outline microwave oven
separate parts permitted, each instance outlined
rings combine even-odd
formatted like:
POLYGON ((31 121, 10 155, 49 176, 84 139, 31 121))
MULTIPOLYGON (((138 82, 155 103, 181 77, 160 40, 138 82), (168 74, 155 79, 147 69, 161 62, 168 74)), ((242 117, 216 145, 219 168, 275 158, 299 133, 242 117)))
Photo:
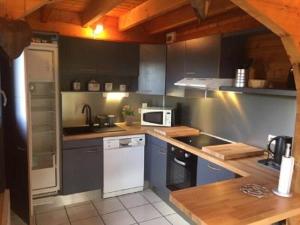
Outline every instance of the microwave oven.
POLYGON ((174 109, 172 108, 149 107, 148 107, 146 108, 142 108, 140 109, 141 113, 141 125, 146 126, 161 126, 170 127, 174 125, 175 121, 174 109))

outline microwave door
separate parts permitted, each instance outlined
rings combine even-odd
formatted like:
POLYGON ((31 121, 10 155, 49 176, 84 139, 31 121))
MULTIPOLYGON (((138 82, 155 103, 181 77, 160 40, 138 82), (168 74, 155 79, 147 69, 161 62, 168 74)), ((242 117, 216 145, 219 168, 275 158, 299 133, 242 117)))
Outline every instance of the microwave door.
POLYGON ((163 125, 163 121, 164 115, 162 111, 158 111, 160 112, 148 112, 143 114, 143 121, 149 123, 154 124, 163 125))

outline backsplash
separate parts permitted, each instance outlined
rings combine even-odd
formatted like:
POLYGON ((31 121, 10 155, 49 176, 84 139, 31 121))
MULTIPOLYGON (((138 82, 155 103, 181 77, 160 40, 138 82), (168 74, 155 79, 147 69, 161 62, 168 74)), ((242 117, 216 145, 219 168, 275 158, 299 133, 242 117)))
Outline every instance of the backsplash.
MULTIPOLYGON (((194 127, 206 132, 238 142, 242 142, 261 147, 266 147, 268 134, 293 136, 296 113, 296 98, 284 97, 240 94, 221 92, 212 92, 210 97, 206 99, 198 97, 192 98, 166 97, 166 106, 177 107, 178 111, 178 116, 182 124, 194 127)), ((77 92, 79 93, 69 92, 62 92, 62 118, 64 127, 80 125, 85 123, 85 117, 81 112, 83 104, 89 104, 92 108, 93 119, 98 114, 116 114, 118 122, 123 121, 121 110, 123 105, 128 104, 134 108, 136 112, 136 121, 140 120, 138 110, 143 102, 147 102, 149 106, 162 106, 163 102, 163 96, 142 95, 131 92, 129 97, 124 98, 119 101, 109 101, 99 93, 77 92)))
POLYGON ((293 136, 296 113, 296 98, 255 95, 237 94, 233 93, 219 92, 214 92, 211 97, 206 99, 202 98, 188 98, 166 97, 166 104, 172 106, 177 104, 180 105, 180 115, 182 123, 199 129, 206 132, 238 142, 242 142, 261 147, 266 147, 268 134, 293 136))
POLYGON ((62 92, 62 123, 63 127, 83 125, 85 122, 85 116, 82 112, 82 108, 84 104, 89 104, 92 109, 92 118, 99 114, 113 114, 117 116, 117 122, 123 121, 121 110, 124 105, 129 104, 135 111, 136 120, 139 120, 138 108, 140 108, 142 103, 148 103, 149 106, 162 106, 162 96, 141 95, 134 93, 130 93, 129 96, 124 98, 120 100, 109 100, 103 97, 102 93, 86 92, 62 92))

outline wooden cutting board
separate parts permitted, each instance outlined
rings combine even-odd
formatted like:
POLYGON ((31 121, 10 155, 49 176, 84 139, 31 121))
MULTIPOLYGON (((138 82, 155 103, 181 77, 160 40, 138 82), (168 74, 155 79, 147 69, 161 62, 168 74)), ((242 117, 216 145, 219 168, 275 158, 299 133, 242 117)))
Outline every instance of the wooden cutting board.
POLYGON ((175 127, 168 127, 154 128, 154 131, 162 135, 172 137, 192 136, 194 136, 199 135, 200 131, 197 129, 185 126, 177 126, 175 127))
POLYGON ((207 146, 202 148, 203 151, 215 157, 219 158, 223 160, 235 159, 247 157, 263 155, 264 154, 264 150, 256 147, 241 143, 235 143, 231 144, 228 144, 212 146, 207 146))

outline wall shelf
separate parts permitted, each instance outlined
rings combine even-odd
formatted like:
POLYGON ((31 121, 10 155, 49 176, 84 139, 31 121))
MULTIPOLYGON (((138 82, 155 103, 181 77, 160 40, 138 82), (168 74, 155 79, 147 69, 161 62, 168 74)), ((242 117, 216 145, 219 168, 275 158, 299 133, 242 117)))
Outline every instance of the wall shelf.
POLYGON ((297 93, 296 90, 292 90, 276 89, 271 89, 253 88, 240 88, 229 86, 222 86, 218 89, 221 91, 236 92, 238 92, 248 94, 264 95, 279 96, 292 97, 296 97, 297 93))

